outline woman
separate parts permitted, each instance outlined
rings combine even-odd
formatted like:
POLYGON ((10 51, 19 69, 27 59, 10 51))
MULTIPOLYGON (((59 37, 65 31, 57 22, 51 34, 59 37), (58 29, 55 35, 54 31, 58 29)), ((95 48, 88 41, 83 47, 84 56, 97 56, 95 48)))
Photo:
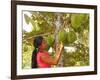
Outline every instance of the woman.
POLYGON ((34 51, 32 53, 32 63, 31 67, 34 68, 50 68, 52 64, 53 65, 56 65, 58 62, 60 58, 63 48, 62 42, 56 49, 56 51, 55 58, 52 58, 49 54, 49 53, 45 51, 46 47, 46 43, 42 36, 39 36, 35 38, 34 41, 34 45, 33 43, 34 47, 34 51))

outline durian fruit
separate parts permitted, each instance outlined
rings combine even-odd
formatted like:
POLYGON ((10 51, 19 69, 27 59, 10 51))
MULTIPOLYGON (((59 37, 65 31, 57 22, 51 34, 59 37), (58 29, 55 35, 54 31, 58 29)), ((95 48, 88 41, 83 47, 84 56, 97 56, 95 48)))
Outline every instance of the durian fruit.
POLYGON ((67 43, 67 34, 65 30, 61 30, 60 32, 59 30, 58 37, 59 42, 63 42, 61 43, 65 44, 67 43))
POLYGON ((71 17, 71 21, 72 27, 76 32, 78 30, 82 23, 85 19, 86 14, 82 14, 76 13, 78 14, 72 14, 71 17))
POLYGON ((76 33, 73 31, 71 31, 67 33, 67 40, 69 44, 75 42, 77 38, 76 33))
POLYGON ((47 38, 47 42, 48 46, 53 46, 54 42, 54 36, 53 35, 49 35, 47 38))

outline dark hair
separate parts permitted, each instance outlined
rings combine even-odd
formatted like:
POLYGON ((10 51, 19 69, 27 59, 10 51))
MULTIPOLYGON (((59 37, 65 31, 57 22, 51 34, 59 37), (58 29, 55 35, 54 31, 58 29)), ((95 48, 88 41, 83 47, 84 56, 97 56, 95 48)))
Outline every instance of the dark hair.
POLYGON ((42 36, 39 36, 35 37, 33 44, 34 48, 34 49, 32 53, 32 57, 31 68, 37 68, 38 67, 37 64, 37 59, 38 47, 41 45, 43 38, 42 36))

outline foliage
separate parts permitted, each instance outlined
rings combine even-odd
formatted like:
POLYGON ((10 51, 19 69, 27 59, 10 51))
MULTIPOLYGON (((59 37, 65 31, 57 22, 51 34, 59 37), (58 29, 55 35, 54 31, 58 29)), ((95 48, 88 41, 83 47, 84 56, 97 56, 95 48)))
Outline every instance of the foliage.
POLYGON ((23 48, 22 61, 22 68, 23 68, 27 69, 31 67, 31 60, 32 50, 32 46, 26 45, 28 44, 23 44, 22 50, 23 48))

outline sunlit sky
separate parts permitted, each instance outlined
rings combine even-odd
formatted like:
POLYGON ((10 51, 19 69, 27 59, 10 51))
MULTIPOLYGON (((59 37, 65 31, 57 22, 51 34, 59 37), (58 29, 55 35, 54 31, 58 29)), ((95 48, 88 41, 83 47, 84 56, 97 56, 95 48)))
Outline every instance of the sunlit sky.
POLYGON ((23 30, 27 31, 25 32, 30 32, 32 29, 32 24, 31 23, 27 24, 25 21, 24 14, 28 15, 30 18, 32 14, 27 11, 23 11, 23 30))

